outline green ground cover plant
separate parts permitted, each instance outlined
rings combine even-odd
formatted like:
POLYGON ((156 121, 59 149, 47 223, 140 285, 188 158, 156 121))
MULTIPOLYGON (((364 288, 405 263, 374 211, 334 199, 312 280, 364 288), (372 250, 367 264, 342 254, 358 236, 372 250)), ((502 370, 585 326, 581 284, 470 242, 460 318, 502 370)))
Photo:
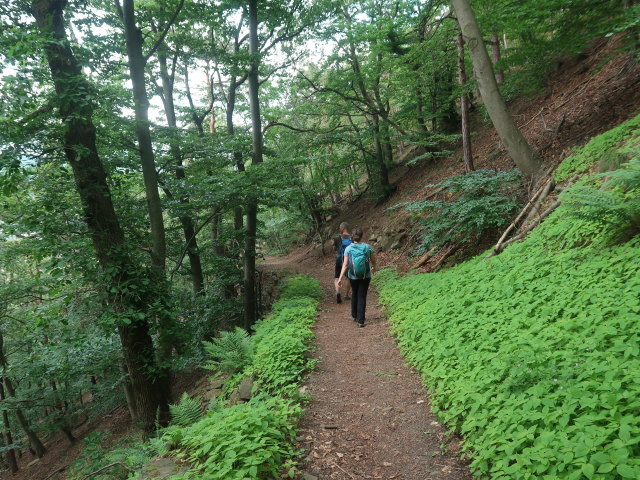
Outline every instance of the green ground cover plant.
MULTIPOLYGON (((640 319, 640 237, 617 234, 616 229, 629 228, 617 212, 607 212, 606 205, 594 210, 592 201, 579 200, 588 188, 592 194, 616 198, 612 208, 635 208, 640 191, 637 187, 637 160, 632 158, 624 173, 611 174, 612 179, 626 178, 624 187, 595 174, 561 195, 562 205, 522 242, 510 246, 501 255, 485 260, 483 255, 443 272, 397 278, 392 271, 381 272, 375 279, 404 355, 419 370, 432 393, 433 405, 442 420, 463 436, 465 452, 472 458, 471 467, 477 477, 495 479, 596 480, 640 479, 640 334, 637 326, 640 319)), ((565 178, 602 160, 589 145, 604 145, 612 135, 611 131, 591 141, 586 147, 560 167, 556 178, 565 178)), ((636 126, 610 143, 609 154, 620 153, 639 140, 636 126)))
POLYGON ((307 352, 312 335, 312 329, 322 291, 317 280, 304 276, 288 279, 270 315, 256 324, 255 333, 251 338, 253 353, 250 364, 245 367, 243 374, 254 377, 257 395, 248 403, 212 409, 199 421, 179 431, 174 427, 167 432, 169 441, 177 443, 178 454, 189 461, 195 467, 187 474, 173 478, 190 479, 201 478, 226 480, 241 479, 276 478, 288 463, 291 475, 296 471, 292 467, 295 453, 292 447, 296 432, 296 422, 302 411, 301 407, 302 399, 297 391, 303 376, 314 365, 307 352))
POLYGON ((584 173, 595 164, 600 164, 601 168, 608 169, 610 165, 615 167, 617 162, 628 161, 633 154, 634 147, 638 147, 638 138, 640 134, 640 115, 637 116, 606 132, 593 138, 585 145, 576 149, 574 153, 563 161, 554 172, 554 179, 558 182, 566 181, 576 174, 584 173))

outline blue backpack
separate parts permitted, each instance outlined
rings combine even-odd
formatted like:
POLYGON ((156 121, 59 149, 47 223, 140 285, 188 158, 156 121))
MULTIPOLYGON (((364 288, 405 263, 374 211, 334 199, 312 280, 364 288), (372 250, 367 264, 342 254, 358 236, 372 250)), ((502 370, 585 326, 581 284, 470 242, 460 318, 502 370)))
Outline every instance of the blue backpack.
POLYGON ((369 278, 371 270, 370 265, 370 248, 367 244, 355 243, 351 244, 348 261, 349 272, 353 278, 360 279, 369 278))
POLYGON ((337 252, 337 260, 341 263, 344 256, 344 252, 347 246, 351 245, 352 243, 352 239, 350 235, 345 236, 341 234, 339 237, 339 242, 337 252))

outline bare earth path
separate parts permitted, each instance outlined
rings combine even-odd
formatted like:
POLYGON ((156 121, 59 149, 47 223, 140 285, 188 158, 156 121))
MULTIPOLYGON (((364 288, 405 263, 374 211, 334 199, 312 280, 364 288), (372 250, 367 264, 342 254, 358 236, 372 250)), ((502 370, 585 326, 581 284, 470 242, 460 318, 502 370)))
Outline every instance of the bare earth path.
POLYGON ((301 422, 298 445, 305 453, 301 466, 302 478, 334 479, 465 480, 473 478, 457 451, 457 440, 447 438, 446 430, 431 413, 426 392, 418 375, 404 364, 393 338, 389 335, 387 323, 378 305, 376 291, 369 290, 366 328, 359 328, 351 321, 349 302, 336 304, 333 286, 333 257, 313 258, 291 257, 269 258, 265 265, 267 269, 297 271, 311 275, 320 281, 325 293, 315 331, 316 336, 314 358, 320 361, 306 383, 312 399, 301 422))

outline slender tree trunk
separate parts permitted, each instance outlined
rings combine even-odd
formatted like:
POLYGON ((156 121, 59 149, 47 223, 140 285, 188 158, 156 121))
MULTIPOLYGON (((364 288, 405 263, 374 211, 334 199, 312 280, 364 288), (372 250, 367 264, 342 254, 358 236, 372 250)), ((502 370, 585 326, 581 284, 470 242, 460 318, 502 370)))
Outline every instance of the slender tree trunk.
POLYGON ((540 175, 542 165, 540 160, 527 143, 508 111, 506 105, 499 91, 493 71, 492 65, 486 50, 477 21, 468 0, 452 0, 453 5, 462 33, 471 53, 476 80, 487 110, 496 130, 513 161, 524 174, 534 180, 540 175))
MULTIPOLYGON (((250 52, 252 59, 248 79, 252 129, 253 164, 260 164, 263 160, 263 142, 260 113, 259 96, 259 81, 258 77, 260 61, 259 41, 257 32, 258 24, 258 11, 257 0, 249 0, 249 30, 250 52)), ((249 197, 246 210, 247 223, 244 262, 244 290, 245 295, 244 312, 245 329, 249 327, 256 321, 256 288, 255 281, 257 218, 257 212, 258 202, 254 192, 249 197)))
POLYGON ((123 0, 123 21, 130 77, 132 83, 135 115, 136 119, 135 130, 138 141, 138 148, 141 161, 152 236, 152 250, 153 264, 164 271, 166 260, 166 246, 165 231, 160 197, 158 187, 158 176, 156 171, 155 160, 150 133, 148 113, 149 103, 145 85, 145 72, 146 60, 142 51, 142 33, 136 24, 134 6, 134 0, 123 0))
MULTIPOLYGON (((121 292, 121 285, 130 282, 140 283, 143 274, 126 251, 124 233, 116 216, 105 171, 97 152, 96 143, 96 130, 92 120, 93 106, 90 100, 77 96, 77 92, 90 92, 92 89, 82 74, 80 66, 69 45, 66 36, 63 12, 66 0, 38 0, 32 4, 31 12, 36 20, 41 34, 53 40, 46 44, 45 51, 58 97, 67 99, 59 105, 60 116, 65 125, 64 150, 68 161, 72 168, 77 190, 83 206, 85 220, 92 237, 96 257, 114 291, 109 293, 108 302, 116 312, 133 311, 143 313, 143 318, 128 318, 130 324, 118 326, 125 360, 130 376, 140 414, 140 420, 145 431, 153 431, 157 411, 161 411, 161 418, 167 418, 169 397, 158 388, 158 379, 168 379, 168 371, 157 365, 155 361, 147 317, 148 302, 156 299, 134 299, 121 292), (143 398, 156 398, 155 404, 149 405, 143 398), (141 346, 151 346, 151 350, 144 350, 141 346), (144 411, 139 407, 148 407, 144 411)), ((154 278, 145 278, 149 283, 154 284, 154 278)))
POLYGON ((374 140, 376 155, 377 177, 379 200, 385 199, 393 189, 389 181, 388 169, 386 164, 384 150, 381 138, 380 123, 379 115, 375 114, 372 117, 374 140))
POLYGON ((134 394, 131 382, 131 378, 126 364, 123 358, 121 365, 121 369, 124 374, 123 386, 123 390, 125 395, 125 399, 133 424, 138 423, 139 417, 136 404, 136 400, 134 394))
POLYGON ((462 88, 460 99, 461 107, 461 128, 463 147, 463 154, 466 174, 474 170, 470 131, 470 118, 469 97, 467 93, 464 89, 467 82, 467 76, 465 67, 464 48, 464 40, 462 34, 458 32, 457 39, 458 63, 458 74, 459 83, 462 88))
MULTIPOLYGON (((494 32, 491 36, 492 57, 494 68, 501 59, 500 45, 499 36, 494 32)), ((495 76, 497 84, 502 84, 504 81, 504 71, 500 69, 496 69, 495 76)))
POLYGON ((73 436, 71 425, 65 411, 67 407, 61 403, 57 385, 55 380, 50 380, 50 385, 54 393, 53 395, 54 399, 54 409, 57 413, 56 422, 60 429, 66 437, 70 444, 74 444, 77 439, 73 436))
POLYGON ((416 97, 416 117, 418 124, 418 126, 422 133, 427 134, 429 133, 425 117, 424 108, 424 95, 420 86, 417 86, 415 91, 416 97))
MULTIPOLYGON (((27 437, 30 445, 38 458, 40 458, 45 454, 46 449, 37 435, 30 427, 24 414, 20 408, 16 408, 14 411, 18 423, 27 437)), ((4 389, 8 397, 14 397, 16 396, 14 388, 10 378, 6 374, 8 363, 4 351, 3 335, 1 331, 0 333, 0 367, 2 371, 2 380, 4 383, 4 389)))
MULTIPOLYGON (((136 24, 134 5, 134 0, 123 0, 122 15, 130 76, 132 86, 136 121, 135 128, 142 168, 150 223, 152 246, 152 259, 155 281, 162 301, 166 301, 169 294, 165 273, 166 259, 166 239, 162 208, 158 185, 158 175, 156 169, 148 115, 149 103, 145 83, 145 68, 147 60, 143 54, 143 42, 142 33, 136 24)), ((174 322, 166 308, 157 315, 158 327, 158 351, 159 363, 167 369, 177 335, 174 322)), ((169 374, 160 376, 156 385, 164 390, 164 396, 170 398, 169 374)), ((168 422, 168 416, 163 413, 162 424, 168 422)), ((134 327, 130 332, 138 332, 134 327)), ((138 409, 141 416, 142 410, 138 409)))
MULTIPOLYGON (((231 77, 228 93, 226 116, 226 124, 227 132, 231 137, 235 137, 235 130, 233 118, 236 103, 238 83, 235 75, 231 77)), ((238 232, 243 229, 243 215, 242 206, 236 205, 234 208, 234 229, 238 232)), ((245 169, 242 152, 236 150, 233 154, 236 167, 239 172, 243 172, 245 169)))
MULTIPOLYGON (((2 409, 3 428, 2 432, 5 446, 7 448, 13 444, 11 429, 8 412, 6 409, 2 409)), ((9 468, 12 473, 16 473, 18 470, 18 466, 15 449, 6 449, 5 458, 9 468)), ((6 398, 3 382, 0 379, 0 402, 4 402, 6 398)))
MULTIPOLYGON (((193 220, 189 215, 180 215, 179 219, 182 227, 189 260, 193 291, 196 296, 201 295, 204 289, 204 278, 198 245, 195 233, 195 228, 193 220)), ((167 58, 163 51, 159 51, 158 57, 160 68, 160 73, 162 84, 164 108, 168 126, 173 129, 177 129, 177 122, 175 113, 174 96, 174 80, 172 75, 170 75, 167 66, 167 58)), ((180 150, 178 146, 172 143, 170 146, 170 152, 174 160, 176 167, 175 177, 180 181, 185 180, 185 173, 180 150)), ((179 201, 183 206, 188 207, 190 202, 187 194, 181 194, 179 201)))

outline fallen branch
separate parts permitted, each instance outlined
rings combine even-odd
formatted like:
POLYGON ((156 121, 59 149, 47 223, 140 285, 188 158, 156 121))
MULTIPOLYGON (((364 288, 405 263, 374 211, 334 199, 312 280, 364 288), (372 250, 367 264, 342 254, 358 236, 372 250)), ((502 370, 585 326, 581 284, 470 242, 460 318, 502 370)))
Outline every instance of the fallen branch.
POLYGON ((135 470, 132 469, 127 466, 122 462, 114 462, 86 475, 80 480, 85 480, 91 477, 96 475, 101 472, 111 467, 118 465, 120 466, 128 472, 132 474, 135 470))
POLYGON ((433 272, 437 271, 444 261, 446 259, 454 253, 459 248, 459 244, 454 244, 449 247, 449 248, 445 253, 436 263, 432 268, 432 272, 433 272))
POLYGON ((431 256, 432 256, 434 251, 437 247, 432 247, 429 251, 422 255, 418 261, 413 265, 410 267, 410 271, 420 267, 426 263, 431 256))
POLYGON ((538 198, 533 205, 528 215, 524 221, 523 225, 527 224, 534 216, 540 212, 539 209, 542 203, 549 194, 555 188, 555 184, 552 177, 550 178, 538 198))
POLYGON ((43 480, 47 480, 51 478, 61 472, 65 470, 69 465, 66 465, 59 468, 53 472, 43 479, 43 480))
MULTIPOLYGON (((529 210, 530 207, 535 203, 537 198, 546 188, 546 187, 552 183, 552 179, 549 179, 546 184, 544 184, 537 190, 524 207, 503 233, 496 244, 492 252, 500 251, 502 243, 503 243, 513 228, 515 228, 522 218, 529 210)), ((494 255, 490 254, 487 258, 494 255)))
POLYGON ((487 258, 497 255, 509 245, 523 238, 532 230, 536 227, 559 206, 560 206, 561 202, 557 200, 534 221, 530 224, 520 233, 502 244, 500 250, 496 251, 495 248, 493 252, 486 257, 487 258))

